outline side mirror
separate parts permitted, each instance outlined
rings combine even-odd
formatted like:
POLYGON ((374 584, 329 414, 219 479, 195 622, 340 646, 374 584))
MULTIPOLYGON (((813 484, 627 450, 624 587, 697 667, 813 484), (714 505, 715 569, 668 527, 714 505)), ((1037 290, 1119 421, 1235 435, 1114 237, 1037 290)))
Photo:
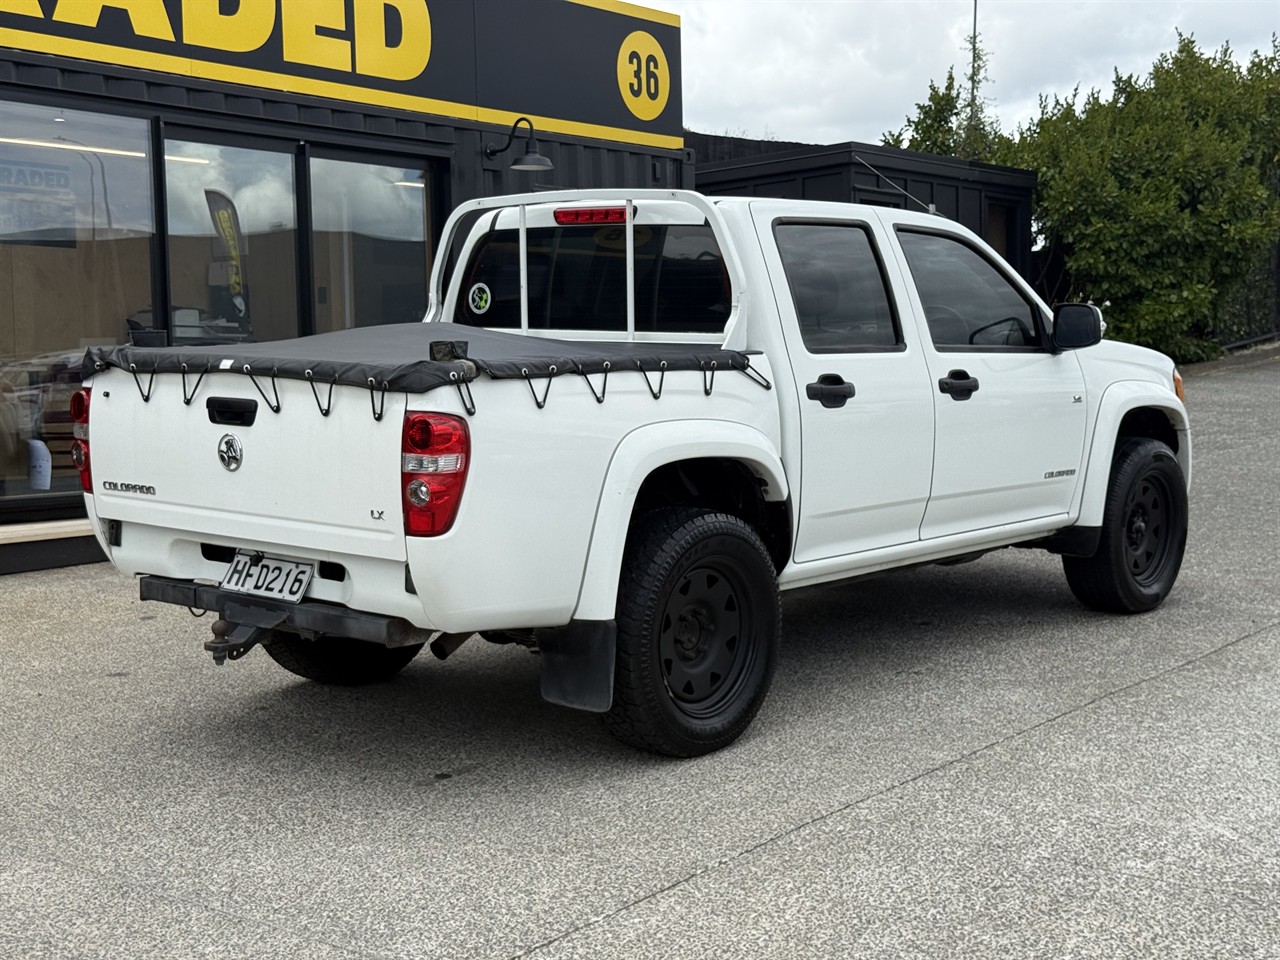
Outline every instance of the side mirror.
POLYGON ((1053 334, 1052 339, 1054 347, 1059 350, 1083 348, 1097 344, 1102 338, 1104 323, 1100 310, 1096 305, 1077 303, 1062 303, 1055 306, 1053 312, 1053 334))

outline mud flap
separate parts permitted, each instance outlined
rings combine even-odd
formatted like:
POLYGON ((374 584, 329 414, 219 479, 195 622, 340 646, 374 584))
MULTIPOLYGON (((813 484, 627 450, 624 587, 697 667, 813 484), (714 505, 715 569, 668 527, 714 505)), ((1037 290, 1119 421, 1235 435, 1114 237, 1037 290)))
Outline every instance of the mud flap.
POLYGON ((541 653, 541 696, 552 703, 592 712, 606 712, 612 704, 616 643, 616 624, 614 620, 602 621, 575 620, 564 627, 536 630, 534 635, 541 653))

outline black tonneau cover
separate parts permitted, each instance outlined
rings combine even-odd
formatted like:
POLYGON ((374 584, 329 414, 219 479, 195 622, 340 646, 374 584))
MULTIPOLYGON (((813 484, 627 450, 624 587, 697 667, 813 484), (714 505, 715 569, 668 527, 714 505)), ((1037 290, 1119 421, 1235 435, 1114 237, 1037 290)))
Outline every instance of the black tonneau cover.
POLYGON ((748 355, 705 344, 564 341, 464 326, 460 324, 432 322, 364 327, 283 341, 162 348, 122 346, 88 348, 83 364, 84 377, 111 366, 145 376, 155 373, 186 373, 194 376, 222 370, 260 377, 275 377, 423 394, 442 386, 473 381, 481 372, 494 379, 545 378, 573 373, 582 375, 635 370, 653 374, 668 370, 749 370, 748 355))

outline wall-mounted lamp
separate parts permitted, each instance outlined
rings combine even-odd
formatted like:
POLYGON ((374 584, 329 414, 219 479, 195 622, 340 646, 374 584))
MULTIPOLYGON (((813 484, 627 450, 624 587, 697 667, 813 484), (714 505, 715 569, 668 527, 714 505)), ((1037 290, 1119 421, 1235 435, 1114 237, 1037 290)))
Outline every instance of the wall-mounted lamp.
POLYGON ((518 126, 523 122, 529 129, 526 145, 526 152, 511 163, 510 168, 517 171, 549 171, 555 168, 552 161, 539 153, 533 123, 526 117, 519 117, 513 124, 506 143, 500 148, 491 143, 487 144, 484 149, 484 157, 491 160, 510 149, 514 141, 518 126))

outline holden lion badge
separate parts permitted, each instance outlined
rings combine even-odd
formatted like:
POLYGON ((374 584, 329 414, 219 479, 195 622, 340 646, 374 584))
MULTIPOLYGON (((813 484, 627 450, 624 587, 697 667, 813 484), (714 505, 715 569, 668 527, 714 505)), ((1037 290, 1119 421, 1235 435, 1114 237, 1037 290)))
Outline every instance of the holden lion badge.
POLYGON ((469 293, 469 305, 473 313, 480 315, 486 313, 491 304, 491 291, 485 283, 475 283, 469 293))
POLYGON ((231 472, 237 471, 241 466, 243 458, 242 444, 237 436, 230 434, 226 434, 220 439, 218 449, 218 457, 224 468, 231 472))

